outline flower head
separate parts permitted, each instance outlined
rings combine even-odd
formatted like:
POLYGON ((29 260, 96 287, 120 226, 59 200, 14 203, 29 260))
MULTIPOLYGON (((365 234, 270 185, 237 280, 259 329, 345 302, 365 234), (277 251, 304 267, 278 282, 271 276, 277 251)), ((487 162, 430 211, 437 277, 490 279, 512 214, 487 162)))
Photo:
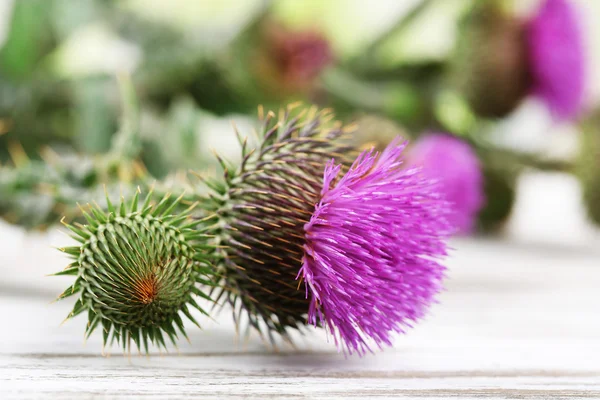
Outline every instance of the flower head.
POLYGON ((580 21, 573 6, 566 0, 545 0, 535 16, 527 24, 526 30, 530 68, 533 81, 533 92, 545 101, 554 114, 559 118, 564 119, 572 118, 580 111, 583 100, 585 85, 585 55, 580 21))
POLYGON ((597 109, 584 118, 581 124, 582 129, 580 151, 576 169, 582 188, 582 199, 591 222, 600 226, 600 110, 597 109))
POLYGON ((273 343, 273 332, 289 341, 288 330, 305 327, 309 303, 295 281, 301 262, 304 241, 303 227, 309 220, 320 193, 322 172, 330 158, 344 159, 347 148, 340 139, 346 129, 338 122, 329 122, 333 116, 327 111, 314 108, 297 112, 291 106, 277 115, 271 111, 264 115, 260 110, 262 125, 257 133, 259 142, 252 148, 243 140, 241 165, 234 167, 224 164, 225 182, 208 182, 214 189, 207 206, 214 212, 214 217, 208 220, 207 232, 215 238, 216 249, 214 262, 222 279, 222 291, 218 297, 222 296, 234 307, 234 317, 237 325, 246 321, 261 334, 266 333, 273 343))
POLYGON ((304 227, 305 234, 304 255, 299 275, 305 281, 307 294, 310 298, 309 321, 316 324, 320 321, 333 333, 337 344, 344 346, 351 352, 363 354, 370 349, 368 341, 373 340, 376 345, 389 344, 391 332, 402 332, 423 316, 437 293, 441 290, 444 268, 438 260, 447 253, 445 240, 450 231, 446 220, 447 204, 439 196, 432 181, 413 168, 402 168, 401 147, 396 139, 380 154, 370 151, 363 152, 352 165, 348 172, 342 175, 341 166, 330 162, 325 169, 321 196, 308 223, 304 227))
POLYGON ((484 204, 485 197, 484 192, 484 181, 481 166, 476 154, 466 142, 447 134, 439 133, 434 133, 424 136, 415 143, 410 152, 409 159, 412 164, 422 166, 425 172, 431 177, 439 181, 440 189, 447 201, 451 203, 453 212, 450 219, 457 232, 464 233, 469 233, 474 227, 478 213, 484 204))
POLYGON ((529 93, 531 82, 527 59, 527 46, 521 20, 506 10, 503 2, 497 0, 475 1, 472 11, 467 14, 463 22, 456 55, 452 64, 453 77, 458 89, 462 92, 473 111, 480 116, 491 118, 502 118, 514 110, 529 93))
POLYGON ((322 71, 327 66, 333 61, 333 55, 328 41, 323 35, 316 31, 309 30, 294 32, 282 28, 275 34, 273 34, 271 46, 272 55, 283 78, 291 83, 298 84, 314 80, 322 71))

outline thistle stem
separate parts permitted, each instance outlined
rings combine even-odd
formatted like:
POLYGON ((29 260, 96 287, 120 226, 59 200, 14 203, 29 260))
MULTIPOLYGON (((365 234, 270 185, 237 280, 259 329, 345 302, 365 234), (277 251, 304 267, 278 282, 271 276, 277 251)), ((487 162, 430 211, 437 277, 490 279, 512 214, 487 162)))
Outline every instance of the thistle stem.
POLYGON ((515 162, 523 166, 543 171, 572 173, 574 169, 573 163, 567 160, 547 159, 534 154, 526 154, 512 151, 495 150, 498 152, 507 154, 507 158, 511 159, 515 162))

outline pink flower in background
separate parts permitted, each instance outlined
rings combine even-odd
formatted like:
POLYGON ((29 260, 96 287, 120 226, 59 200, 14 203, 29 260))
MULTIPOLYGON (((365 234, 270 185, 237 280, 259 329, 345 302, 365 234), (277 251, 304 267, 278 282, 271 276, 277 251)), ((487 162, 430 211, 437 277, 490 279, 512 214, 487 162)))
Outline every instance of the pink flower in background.
POLYGON ((333 336, 337 346, 362 355, 371 349, 368 343, 391 345, 391 332, 403 332, 423 316, 441 288, 445 268, 438 262, 446 253, 446 240, 452 232, 446 218, 449 211, 447 202, 442 199, 434 182, 423 174, 418 168, 402 168, 402 146, 396 139, 380 154, 372 150, 363 152, 356 160, 348 172, 341 176, 342 167, 331 162, 325 169, 321 198, 309 222, 305 226, 305 239, 303 263, 298 276, 303 278, 310 301, 309 322, 316 325, 320 322, 333 336))
POLYGON ((438 180, 442 191, 445 197, 451 204, 453 211, 450 220, 458 233, 468 233, 473 230, 478 213, 484 204, 484 180, 479 160, 469 144, 449 134, 437 133, 430 133, 416 141, 410 150, 409 158, 411 165, 422 166, 425 172, 431 177, 438 180))
POLYGON ((582 107, 585 85, 585 56, 581 24, 574 8, 567 0, 544 0, 536 15, 526 25, 526 35, 533 93, 542 98, 558 119, 567 119, 575 117, 582 107))

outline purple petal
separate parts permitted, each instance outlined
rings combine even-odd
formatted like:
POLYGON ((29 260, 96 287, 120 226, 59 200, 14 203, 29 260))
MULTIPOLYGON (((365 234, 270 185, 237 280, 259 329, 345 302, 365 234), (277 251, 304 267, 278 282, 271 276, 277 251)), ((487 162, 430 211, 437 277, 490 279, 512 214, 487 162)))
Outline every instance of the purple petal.
POLYGON ((338 346, 361 355, 371 350, 370 344, 390 345, 392 332, 402 332, 425 315, 427 309, 441 289, 445 268, 437 261, 446 254, 446 239, 451 233, 446 217, 449 211, 448 205, 437 192, 435 183, 414 168, 402 168, 401 154, 404 147, 397 139, 381 154, 370 151, 363 152, 345 175, 340 177, 340 168, 331 161, 325 169, 322 196, 309 223, 305 225, 306 244, 300 276, 304 279, 308 296, 310 296, 309 321, 317 325, 318 319, 333 335, 338 346))

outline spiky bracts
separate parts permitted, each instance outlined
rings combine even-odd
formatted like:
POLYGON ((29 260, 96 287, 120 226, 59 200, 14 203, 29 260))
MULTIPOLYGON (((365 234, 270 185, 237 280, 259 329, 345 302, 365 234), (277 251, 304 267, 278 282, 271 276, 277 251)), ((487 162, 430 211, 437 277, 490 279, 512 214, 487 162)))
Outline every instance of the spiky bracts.
POLYGON ((337 347, 361 354, 371 350, 370 343, 380 346, 391 343, 390 335, 394 332, 402 332, 422 317, 441 289, 444 267, 438 262, 446 253, 446 240, 452 231, 446 219, 449 212, 449 205, 438 192, 434 183, 418 169, 402 167, 402 147, 396 139, 380 154, 370 151, 363 152, 352 165, 347 173, 342 174, 341 166, 331 162, 325 169, 321 195, 309 223, 305 225, 305 239, 303 263, 299 275, 306 283, 306 296, 310 299, 309 322, 316 324, 320 321, 333 334, 337 347))
POLYGON ((58 299, 74 295, 79 296, 68 319, 84 312, 88 312, 88 323, 85 334, 87 338, 97 327, 102 326, 104 345, 120 342, 124 349, 130 349, 132 341, 147 352, 150 343, 165 347, 165 333, 175 345, 178 331, 185 336, 182 315, 197 324, 190 312, 190 307, 205 312, 194 300, 194 296, 210 299, 197 284, 211 284, 211 269, 206 261, 207 248, 203 247, 204 237, 188 219, 188 212, 171 215, 181 199, 173 200, 167 195, 155 205, 151 204, 152 192, 140 206, 137 192, 128 206, 123 200, 117 209, 108 200, 107 213, 98 207, 90 207, 90 213, 83 212, 88 224, 66 225, 80 245, 61 249, 73 258, 74 262, 57 275, 76 275, 75 282, 58 299))
POLYGON ((302 262, 304 240, 303 227, 310 219, 322 187, 321 177, 326 164, 333 158, 343 161, 348 149, 338 140, 345 130, 339 122, 331 122, 333 116, 327 111, 318 111, 314 108, 296 114, 290 106, 277 116, 270 111, 265 117, 259 108, 261 124, 257 137, 258 143, 250 150, 246 140, 241 140, 243 160, 239 168, 231 169, 224 161, 225 179, 221 184, 208 183, 214 189, 210 207, 215 213, 208 230, 215 239, 217 250, 215 263, 223 279, 222 295, 233 305, 236 323, 247 317, 250 326, 255 328, 262 334, 264 330, 273 343, 273 332, 288 340, 287 328, 298 329, 305 324, 309 303, 295 279, 302 262))

